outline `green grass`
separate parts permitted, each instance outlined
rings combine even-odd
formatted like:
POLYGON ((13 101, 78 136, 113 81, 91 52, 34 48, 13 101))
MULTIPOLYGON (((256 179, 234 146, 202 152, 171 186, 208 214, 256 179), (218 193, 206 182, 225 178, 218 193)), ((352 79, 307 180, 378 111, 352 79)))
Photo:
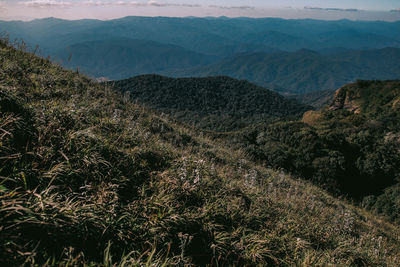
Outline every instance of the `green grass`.
POLYGON ((387 221, 335 198, 309 183, 294 179, 286 173, 265 168, 249 161, 243 151, 233 151, 193 130, 174 123, 138 105, 128 102, 111 88, 93 82, 76 72, 64 70, 46 60, 11 47, 3 40, 0 45, 0 260, 2 266, 18 265, 33 266, 164 266, 174 265, 187 266, 242 266, 288 265, 310 266, 343 265, 366 266, 397 266, 400 261, 400 228, 387 221))

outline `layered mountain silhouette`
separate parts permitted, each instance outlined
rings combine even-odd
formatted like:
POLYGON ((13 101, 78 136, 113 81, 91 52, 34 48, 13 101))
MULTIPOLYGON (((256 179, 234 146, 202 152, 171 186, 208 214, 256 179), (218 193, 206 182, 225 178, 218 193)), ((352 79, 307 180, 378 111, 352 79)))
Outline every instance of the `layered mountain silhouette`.
POLYGON ((361 21, 337 20, 339 21, 301 20, 289 20, 269 18, 258 19, 244 18, 208 18, 127 17, 108 21, 92 20, 82 20, 70 21, 52 18, 34 20, 29 22, 16 21, 0 22, 0 28, 10 34, 11 39, 23 38, 33 50, 38 43, 42 56, 50 55, 53 60, 73 69, 79 68, 92 77, 106 77, 110 79, 121 79, 140 74, 155 73, 171 76, 195 76, 226 75, 241 79, 247 79, 258 84, 275 90, 299 94, 312 91, 334 89, 358 79, 395 79, 399 77, 398 66, 398 51, 391 48, 400 48, 400 22, 361 21), (121 67, 116 66, 115 62, 121 62, 121 67), (374 65, 374 59, 382 59, 374 65))
POLYGON ((56 58, 60 60, 65 67, 75 68, 79 67, 83 72, 95 77, 106 77, 110 79, 120 79, 140 74, 155 73, 159 73, 168 70, 179 70, 196 66, 203 66, 215 61, 215 57, 189 51, 177 46, 162 44, 152 41, 140 40, 118 39, 116 40, 110 40, 90 41, 71 45, 56 53, 56 58))
POLYGON ((359 79, 394 79, 400 76, 400 48, 384 48, 376 50, 332 50, 319 53, 315 51, 303 49, 295 52, 261 53, 247 53, 226 58, 218 62, 208 66, 190 69, 176 72, 173 71, 165 73, 174 76, 201 76, 226 75, 240 79, 245 79, 253 82, 276 90, 298 94, 322 90, 333 90, 347 83, 355 81, 359 79))

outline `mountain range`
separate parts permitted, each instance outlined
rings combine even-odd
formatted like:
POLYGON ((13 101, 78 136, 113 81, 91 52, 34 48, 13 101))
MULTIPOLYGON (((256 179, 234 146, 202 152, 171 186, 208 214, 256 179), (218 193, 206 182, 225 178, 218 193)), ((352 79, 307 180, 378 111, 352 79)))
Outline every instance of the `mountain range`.
POLYGON ((146 40, 136 40, 124 39, 114 40, 109 40, 91 41, 74 44, 56 52, 55 57, 65 66, 73 69, 78 68, 83 72, 95 77, 106 77, 110 79, 121 79, 141 74, 152 73, 190 68, 194 66, 203 66, 215 61, 215 57, 202 54, 186 50, 183 48, 173 45, 168 45, 146 40))
POLYGON ((245 79, 262 86, 286 93, 299 94, 323 90, 334 90, 345 84, 361 79, 395 79, 400 77, 400 48, 385 48, 374 50, 346 50, 318 52, 304 49, 295 52, 257 53, 247 53, 228 57, 211 65, 178 71, 171 71, 163 73, 172 76, 184 77, 203 76, 225 75, 241 79, 245 79))
POLYGON ((32 50, 38 45, 42 56, 50 55, 52 60, 72 69, 78 68, 84 73, 96 78, 123 79, 136 75, 154 73, 176 77, 193 76, 227 75, 240 79, 246 79, 259 85, 283 92, 299 94, 319 90, 331 90, 358 79, 399 79, 398 64, 398 50, 393 48, 400 48, 400 22, 362 21, 341 20, 337 21, 327 21, 303 19, 299 20, 289 20, 269 18, 256 19, 246 18, 210 18, 126 17, 107 21, 93 20, 82 20, 70 21, 52 18, 32 20, 27 22, 17 21, 0 21, 0 29, 9 34, 11 39, 22 38, 32 50), (376 64, 369 64, 374 57, 383 59, 376 64))

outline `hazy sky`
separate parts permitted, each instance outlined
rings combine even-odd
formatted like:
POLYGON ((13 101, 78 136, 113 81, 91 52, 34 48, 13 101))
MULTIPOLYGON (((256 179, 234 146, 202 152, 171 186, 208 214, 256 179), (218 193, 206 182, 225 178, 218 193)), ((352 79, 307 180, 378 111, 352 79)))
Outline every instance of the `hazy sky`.
POLYGON ((391 21, 400 20, 400 0, 246 0, 185 0, 135 0, 17 0, 0 0, 0 20, 20 19, 27 20, 35 18, 56 17, 67 19, 93 18, 100 19, 110 19, 132 15, 139 16, 223 16, 236 17, 240 16, 257 17, 307 18, 326 19, 340 19, 344 18, 358 20, 386 20, 391 21))

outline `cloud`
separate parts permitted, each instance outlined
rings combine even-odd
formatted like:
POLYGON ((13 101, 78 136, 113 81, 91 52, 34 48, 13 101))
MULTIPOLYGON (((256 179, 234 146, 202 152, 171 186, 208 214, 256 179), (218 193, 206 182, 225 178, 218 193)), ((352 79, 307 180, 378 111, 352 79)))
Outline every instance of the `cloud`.
POLYGON ((166 3, 162 3, 155 1, 149 1, 147 4, 147 5, 152 6, 164 7, 167 6, 172 6, 189 7, 201 7, 201 5, 195 4, 182 4, 166 3))
POLYGON ((396 9, 390 10, 390 12, 400 12, 400 8, 396 9))
POLYGON ((93 6, 102 6, 110 4, 108 3, 110 2, 96 1, 85 1, 81 2, 82 5, 93 6))
POLYGON ((57 7, 67 7, 72 5, 71 2, 62 1, 50 0, 31 0, 29 1, 19 2, 20 5, 24 5, 30 7, 40 8, 57 7))
POLYGON ((311 10, 328 11, 333 11, 350 12, 356 12, 360 11, 359 9, 351 8, 347 9, 339 8, 327 8, 315 7, 305 6, 304 9, 311 10))
POLYGON ((147 2, 126 1, 119 1, 115 2, 105 1, 94 1, 90 0, 92 1, 87 1, 81 2, 82 5, 91 6, 127 6, 144 7, 148 6, 157 7, 168 7, 172 6, 179 7, 201 7, 201 5, 189 4, 184 4, 166 3, 162 3, 157 1, 151 0, 147 2))
POLYGON ((228 9, 237 9, 244 10, 255 9, 255 7, 253 6, 225 6, 213 5, 209 5, 210 8, 228 9))

